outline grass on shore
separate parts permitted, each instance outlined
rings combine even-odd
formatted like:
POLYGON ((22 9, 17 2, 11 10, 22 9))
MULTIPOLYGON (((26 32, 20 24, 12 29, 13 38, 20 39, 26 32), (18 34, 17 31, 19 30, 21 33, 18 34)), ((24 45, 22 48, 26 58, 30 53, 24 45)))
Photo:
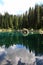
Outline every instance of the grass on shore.
MULTIPOLYGON (((0 29, 0 32, 14 32, 16 30, 14 29, 8 28, 10 29, 0 29)), ((41 29, 40 29, 37 31, 41 34, 43 34, 43 30, 41 29)), ((33 29, 33 31, 34 31, 34 30, 33 29)))
POLYGON ((0 29, 0 32, 13 32, 15 30, 13 29, 9 29, 11 28, 7 29, 0 29))

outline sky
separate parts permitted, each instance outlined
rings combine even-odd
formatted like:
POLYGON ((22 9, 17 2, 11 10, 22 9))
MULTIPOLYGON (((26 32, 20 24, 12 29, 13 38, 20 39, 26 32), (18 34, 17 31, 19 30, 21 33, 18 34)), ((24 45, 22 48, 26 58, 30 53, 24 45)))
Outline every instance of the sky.
POLYGON ((29 10, 29 7, 34 7, 36 3, 37 4, 43 4, 43 0, 0 0, 0 13, 5 14, 3 13, 8 12, 10 14, 14 14, 19 15, 17 14, 22 14, 29 10))

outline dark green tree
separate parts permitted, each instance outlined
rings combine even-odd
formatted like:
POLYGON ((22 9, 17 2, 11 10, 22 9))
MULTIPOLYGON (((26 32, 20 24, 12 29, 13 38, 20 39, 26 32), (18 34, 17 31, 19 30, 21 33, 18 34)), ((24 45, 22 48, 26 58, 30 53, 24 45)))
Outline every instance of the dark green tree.
POLYGON ((14 17, 13 23, 14 29, 18 29, 18 18, 15 14, 14 17))
POLYGON ((25 14, 23 14, 23 17, 22 22, 23 20, 22 24, 22 28, 28 28, 28 23, 29 25, 28 20, 28 19, 27 10, 25 14))

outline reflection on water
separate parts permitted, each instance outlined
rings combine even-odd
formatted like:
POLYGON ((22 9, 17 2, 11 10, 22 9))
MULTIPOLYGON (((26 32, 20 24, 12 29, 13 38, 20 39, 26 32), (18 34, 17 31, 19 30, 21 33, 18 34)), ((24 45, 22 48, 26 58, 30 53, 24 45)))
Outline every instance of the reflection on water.
POLYGON ((31 52, 27 49, 25 49, 27 48, 20 45, 14 45, 12 46, 8 47, 10 48, 5 48, 5 46, 0 47, 0 64, 3 65, 43 65, 43 56, 35 56, 35 53, 31 51, 31 52))
POLYGON ((0 64, 3 65, 43 65, 43 56, 35 56, 35 53, 31 51, 31 52, 27 49, 25 49, 27 48, 20 45, 14 45, 12 46, 8 47, 10 48, 5 48, 5 46, 0 47, 0 64))
POLYGON ((31 35, 25 37, 21 35, 22 34, 15 32, 17 33, 0 33, 0 65, 43 65, 43 35, 37 34, 33 35, 35 34, 31 35))
POLYGON ((8 62, 13 65, 20 65, 21 64, 26 65, 24 64, 28 65, 29 63, 29 65, 34 63, 35 61, 35 54, 31 51, 30 53, 29 50, 24 47, 20 45, 15 45, 11 46, 9 48, 1 47, 0 46, 1 51, 0 52, 0 56, 1 60, 0 58, 1 64, 5 63, 3 64, 8 64, 8 62), (2 57, 3 57, 3 58, 2 59, 2 57))

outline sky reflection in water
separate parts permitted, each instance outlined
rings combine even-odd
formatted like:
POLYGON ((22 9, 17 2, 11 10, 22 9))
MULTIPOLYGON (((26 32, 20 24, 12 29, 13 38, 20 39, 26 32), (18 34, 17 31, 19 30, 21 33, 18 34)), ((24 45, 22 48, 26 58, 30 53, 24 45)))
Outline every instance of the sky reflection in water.
POLYGON ((5 48, 5 46, 0 47, 0 65, 21 65, 19 64, 24 65, 31 65, 29 64, 34 65, 43 65, 43 56, 39 57, 38 55, 36 58, 35 54, 35 52, 34 54, 31 50, 31 53, 28 49, 27 50, 25 46, 21 45, 14 45, 12 46, 8 47, 10 48, 5 48))

